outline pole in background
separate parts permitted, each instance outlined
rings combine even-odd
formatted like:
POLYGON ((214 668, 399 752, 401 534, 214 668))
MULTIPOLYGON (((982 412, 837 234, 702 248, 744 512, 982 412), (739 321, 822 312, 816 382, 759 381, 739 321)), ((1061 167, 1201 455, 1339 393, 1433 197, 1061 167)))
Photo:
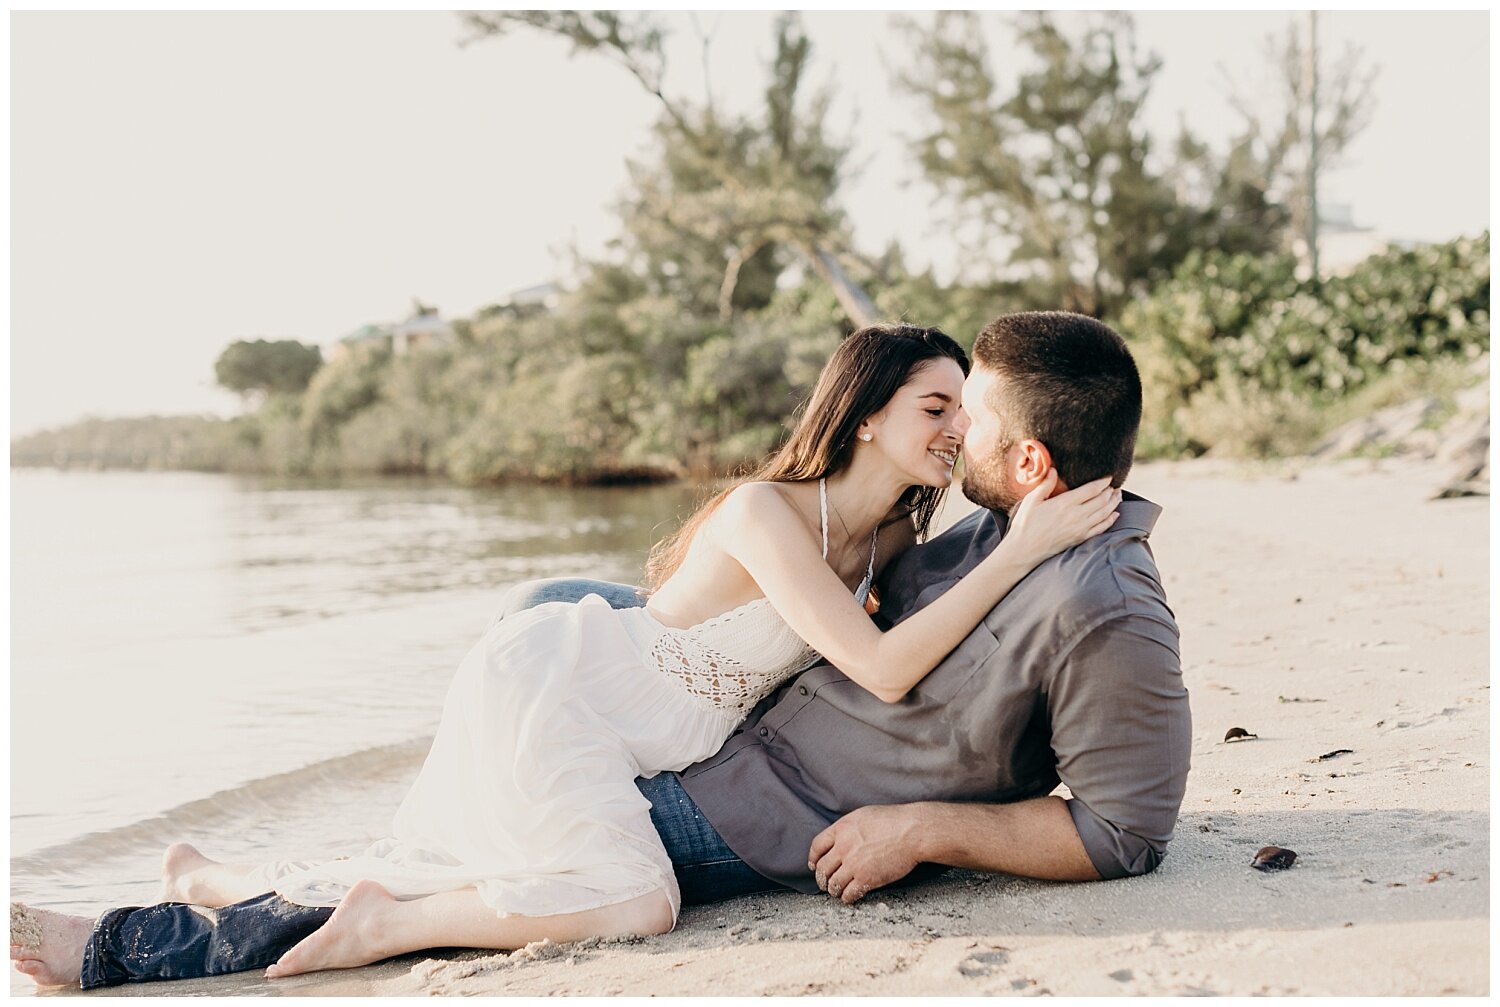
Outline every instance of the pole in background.
POLYGON ((1308 201, 1306 239, 1308 247, 1311 276, 1315 284, 1321 279, 1318 246, 1319 212, 1317 184, 1319 139, 1317 122, 1318 92, 1317 11, 1308 11, 1309 21, 1309 41, 1306 50, 1306 73, 1309 84, 1308 101, 1309 140, 1307 170, 1308 201))

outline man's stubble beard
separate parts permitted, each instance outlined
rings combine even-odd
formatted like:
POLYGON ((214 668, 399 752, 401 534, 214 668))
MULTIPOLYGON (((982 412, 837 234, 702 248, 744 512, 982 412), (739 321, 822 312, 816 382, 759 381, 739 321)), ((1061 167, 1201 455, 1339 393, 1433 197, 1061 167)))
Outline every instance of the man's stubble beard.
POLYGON ((1010 485, 1004 475, 1004 463, 1012 444, 1005 443, 983 458, 965 459, 965 469, 962 482, 962 491, 967 498, 978 506, 991 510, 1002 511, 1009 514, 1021 499, 1010 485))

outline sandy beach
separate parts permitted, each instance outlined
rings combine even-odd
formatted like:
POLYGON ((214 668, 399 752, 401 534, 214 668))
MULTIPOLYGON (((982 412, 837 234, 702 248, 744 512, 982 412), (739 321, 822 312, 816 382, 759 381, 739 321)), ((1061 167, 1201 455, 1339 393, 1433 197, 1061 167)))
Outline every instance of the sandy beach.
POLYGON ((675 933, 650 939, 529 948, 512 955, 467 952, 415 955, 365 969, 268 982, 255 975, 119 988, 105 995, 969 995, 1480 995, 1489 992, 1488 497, 1429 500, 1449 472, 1442 464, 1400 460, 1284 463, 1262 467, 1202 461, 1139 465, 1127 486, 1165 506, 1152 543, 1182 632, 1183 664, 1194 716, 1193 765, 1175 839, 1161 868, 1145 878, 1068 885, 958 872, 916 888, 876 893, 855 907, 792 893, 686 908, 675 933), (1297 851, 1291 870, 1261 874, 1248 864, 1268 844, 1297 851), (1256 737, 1226 744, 1225 733, 1236 726, 1256 737))

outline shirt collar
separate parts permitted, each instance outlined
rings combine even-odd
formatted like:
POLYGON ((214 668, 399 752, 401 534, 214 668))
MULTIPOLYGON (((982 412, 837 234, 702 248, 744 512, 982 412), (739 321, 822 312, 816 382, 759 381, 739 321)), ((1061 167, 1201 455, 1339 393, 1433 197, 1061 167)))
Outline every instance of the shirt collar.
MULTIPOLYGON (((1162 512, 1162 507, 1128 490, 1123 492, 1123 498, 1119 508, 1120 517, 1107 532, 1133 531, 1148 535, 1153 529, 1162 512)), ((1007 514, 1000 510, 990 510, 990 516, 1001 533, 1008 528, 1009 519, 1007 514)))

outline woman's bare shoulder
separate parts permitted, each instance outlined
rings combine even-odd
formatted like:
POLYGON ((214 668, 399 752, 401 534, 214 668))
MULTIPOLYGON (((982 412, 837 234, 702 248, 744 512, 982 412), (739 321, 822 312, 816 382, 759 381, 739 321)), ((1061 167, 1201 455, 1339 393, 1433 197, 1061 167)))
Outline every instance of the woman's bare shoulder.
POLYGON ((715 515, 719 528, 742 529, 752 524, 763 527, 784 528, 793 525, 805 525, 807 521, 805 491, 801 484, 757 481, 744 483, 730 491, 715 515))
POLYGON ((741 506, 758 507, 773 507, 780 505, 801 512, 809 500, 816 497, 816 490, 803 483, 762 481, 750 481, 733 488, 726 500, 737 499, 741 506))

